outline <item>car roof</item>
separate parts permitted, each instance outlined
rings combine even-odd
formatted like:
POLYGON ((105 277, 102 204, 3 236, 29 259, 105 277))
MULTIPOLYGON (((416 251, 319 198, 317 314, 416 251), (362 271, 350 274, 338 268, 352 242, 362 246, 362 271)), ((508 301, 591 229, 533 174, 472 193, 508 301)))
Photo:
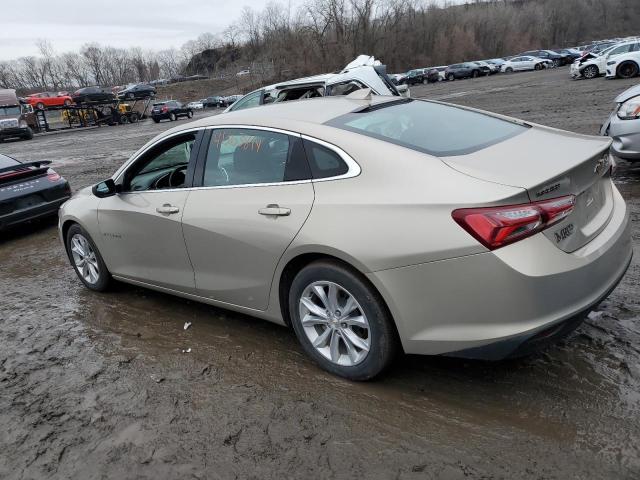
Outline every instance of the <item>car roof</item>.
POLYGON ((187 129, 220 125, 239 125, 281 128, 301 133, 308 133, 315 130, 315 126, 323 124, 332 119, 365 107, 379 105, 404 99, 405 97, 372 95, 370 100, 363 100, 341 96, 333 97, 323 97, 269 104, 255 108, 239 110, 208 117, 176 127, 169 132, 177 132, 187 129))

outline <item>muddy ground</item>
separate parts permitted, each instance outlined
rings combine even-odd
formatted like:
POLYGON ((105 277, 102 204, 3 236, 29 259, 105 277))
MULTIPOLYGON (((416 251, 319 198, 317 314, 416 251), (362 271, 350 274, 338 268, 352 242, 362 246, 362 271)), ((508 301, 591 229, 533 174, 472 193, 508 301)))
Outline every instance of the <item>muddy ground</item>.
MULTIPOLYGON (((373 383, 352 383, 325 374, 306 358, 291 331, 256 319, 123 284, 108 294, 96 294, 82 287, 65 258, 53 220, 1 234, 0 251, 0 479, 69 478, 86 479, 103 478, 257 478, 401 478, 640 478, 640 254, 636 256, 622 284, 567 341, 524 360, 489 363, 411 356, 401 357, 387 376, 373 383)), ((412 88, 413 95, 445 99, 584 133, 595 133, 611 109, 613 97, 635 81, 569 81, 567 68, 412 88)), ((2 144, 0 150, 23 160, 50 159, 76 190, 106 177, 152 135, 173 125, 148 123, 110 127, 2 144)), ((628 202, 634 224, 634 243, 639 244, 640 165, 620 164, 616 181, 628 202)), ((540 155, 554 155, 542 146, 540 155)))

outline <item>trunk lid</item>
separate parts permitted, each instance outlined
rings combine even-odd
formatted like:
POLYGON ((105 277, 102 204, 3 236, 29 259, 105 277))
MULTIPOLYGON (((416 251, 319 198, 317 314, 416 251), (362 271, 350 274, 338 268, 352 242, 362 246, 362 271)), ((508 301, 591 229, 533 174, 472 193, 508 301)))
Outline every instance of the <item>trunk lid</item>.
POLYGON ((463 173, 483 180, 526 189, 532 202, 573 194, 576 198, 574 210, 566 219, 543 232, 557 247, 566 252, 573 252, 586 244, 605 228, 613 212, 613 187, 610 176, 609 149, 611 140, 607 138, 586 136, 535 125, 523 133, 505 141, 469 155, 445 157, 440 159, 451 167, 463 173))

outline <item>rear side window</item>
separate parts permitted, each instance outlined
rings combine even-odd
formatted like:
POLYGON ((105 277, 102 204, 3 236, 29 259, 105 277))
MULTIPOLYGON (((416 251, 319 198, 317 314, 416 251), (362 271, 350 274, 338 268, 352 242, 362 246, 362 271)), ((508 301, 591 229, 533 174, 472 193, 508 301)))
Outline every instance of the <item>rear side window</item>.
POLYGON ((348 172, 348 166, 344 161, 337 153, 330 149, 311 141, 304 140, 304 147, 311 170, 312 175, 314 179, 328 178, 343 175, 348 172))
POLYGON ((475 112, 452 106, 417 100, 408 99, 379 105, 359 112, 353 112, 330 120, 325 124, 382 140, 436 156, 448 156, 469 154, 505 140, 524 132, 528 127, 512 122, 496 118, 486 114, 475 112))
POLYGON ((300 139, 281 133, 262 130, 246 129, 217 129, 212 132, 205 165, 203 181, 203 186, 209 187, 277 183, 291 181, 305 180, 310 178, 309 168, 300 139))

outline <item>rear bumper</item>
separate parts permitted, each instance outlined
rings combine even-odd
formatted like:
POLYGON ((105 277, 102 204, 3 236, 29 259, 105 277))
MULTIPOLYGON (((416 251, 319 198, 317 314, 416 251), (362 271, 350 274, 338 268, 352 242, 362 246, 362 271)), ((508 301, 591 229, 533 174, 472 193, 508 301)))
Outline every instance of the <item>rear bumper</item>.
POLYGON ((614 211, 608 225, 597 237, 574 253, 565 253, 542 233, 495 251, 441 261, 370 273, 368 276, 384 297, 396 323, 405 353, 447 355, 497 359, 513 355, 523 344, 549 329, 548 336, 554 337, 556 327, 581 317, 608 295, 625 273, 632 255, 629 221, 625 203, 618 191, 614 188, 614 211))
POLYGON ((61 205, 69 199, 72 195, 69 195, 58 199, 20 210, 1 216, 0 217, 0 230, 22 223, 37 219, 43 217, 53 215, 57 213, 61 205))

